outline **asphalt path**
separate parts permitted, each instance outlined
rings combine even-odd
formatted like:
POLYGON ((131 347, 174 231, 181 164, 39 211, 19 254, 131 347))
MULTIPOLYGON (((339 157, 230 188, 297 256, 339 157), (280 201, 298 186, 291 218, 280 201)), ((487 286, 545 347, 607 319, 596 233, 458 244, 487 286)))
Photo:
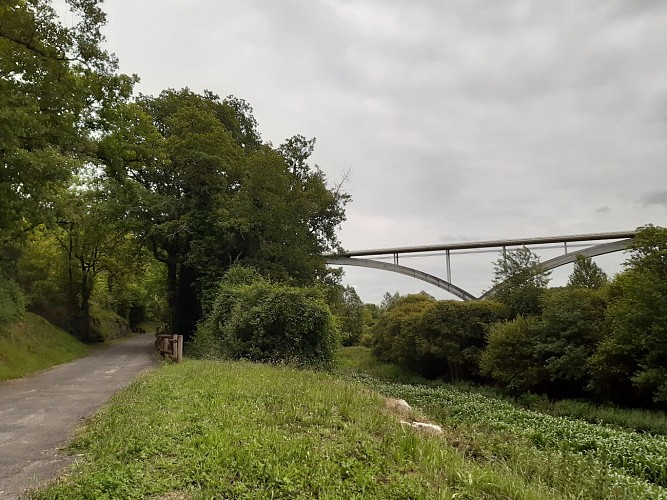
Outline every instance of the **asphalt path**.
POLYGON ((0 499, 17 499, 27 489, 33 488, 55 477, 58 472, 73 459, 61 450, 73 436, 74 432, 84 419, 106 402, 116 391, 129 384, 137 373, 155 364, 156 358, 153 335, 137 335, 129 339, 110 346, 101 347, 88 356, 23 378, 0 383, 0 499))

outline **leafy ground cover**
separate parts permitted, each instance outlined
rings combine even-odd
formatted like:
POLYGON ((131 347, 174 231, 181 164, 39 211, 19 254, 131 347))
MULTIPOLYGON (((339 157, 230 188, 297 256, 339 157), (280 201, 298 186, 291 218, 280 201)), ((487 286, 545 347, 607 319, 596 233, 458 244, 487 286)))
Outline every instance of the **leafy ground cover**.
POLYGON ((447 383, 440 381, 428 380, 419 375, 390 363, 383 362, 374 357, 370 349, 363 346, 342 347, 339 354, 339 372, 344 375, 362 373, 382 381, 445 387, 464 392, 472 392, 510 403, 518 408, 528 409, 558 417, 573 418, 595 424, 602 424, 642 433, 667 436, 667 415, 664 411, 626 408, 589 402, 580 400, 550 400, 545 396, 530 394, 518 397, 509 397, 494 387, 467 382, 447 383))
POLYGON ((465 452, 467 456, 482 462, 503 462, 512 470, 523 473, 565 495, 586 498, 667 498, 667 439, 662 436, 654 436, 603 425, 595 425, 579 420, 542 414, 538 412, 517 408, 508 402, 474 393, 443 387, 431 387, 388 383, 362 377, 370 387, 384 394, 405 399, 449 430, 451 443, 465 452))
POLYGON ((402 383, 409 378, 409 374, 395 372, 374 359, 368 349, 361 347, 341 351, 341 374, 360 380, 375 391, 391 396, 405 399, 446 429, 446 439, 469 458, 481 463, 503 463, 514 472, 524 474, 567 497, 594 498, 667 498, 667 439, 658 432, 653 436, 643 431, 647 428, 660 431, 664 413, 600 407, 573 401, 554 403, 539 397, 532 403, 542 411, 534 411, 520 407, 528 401, 521 402, 505 399, 494 389, 465 384, 446 384, 432 381, 425 383, 402 383))
POLYGON ((22 377, 30 373, 66 362, 88 354, 91 348, 82 343, 66 332, 56 327, 40 316, 30 313, 26 313, 22 322, 0 328, 0 343, 2 347, 0 351, 0 380, 5 380, 22 377))
POLYGON ((138 379, 133 385, 118 394, 106 408, 92 419, 71 446, 74 453, 83 455, 71 472, 46 489, 33 493, 32 499, 133 498, 347 498, 427 499, 434 498, 497 498, 542 499, 568 497, 500 462, 472 460, 440 436, 423 436, 401 425, 396 417, 385 410, 382 397, 362 385, 330 374, 240 362, 188 361, 179 365, 167 365, 138 379))

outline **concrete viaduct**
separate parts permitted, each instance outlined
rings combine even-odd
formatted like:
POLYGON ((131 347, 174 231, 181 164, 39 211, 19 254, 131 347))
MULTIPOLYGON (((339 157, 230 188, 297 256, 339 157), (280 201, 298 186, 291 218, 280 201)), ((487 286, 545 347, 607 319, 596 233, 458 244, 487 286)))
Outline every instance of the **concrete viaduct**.
MULTIPOLYGON (((399 273, 424 281, 449 292, 462 300, 474 300, 479 299, 461 288, 451 283, 451 271, 450 254, 457 251, 496 248, 505 252, 510 248, 532 245, 563 244, 564 254, 540 263, 546 271, 574 262, 578 254, 592 257, 625 250, 628 244, 636 234, 636 231, 615 232, 599 233, 504 240, 457 243, 437 245, 347 251, 325 255, 327 264, 337 266, 350 265, 377 269, 399 273), (446 259, 446 269, 447 275, 445 279, 399 264, 399 256, 403 254, 428 254, 434 252, 444 252, 446 259), (588 247, 572 252, 568 252, 568 243, 591 243, 588 247), (365 257, 393 256, 393 263, 366 258, 365 257)), ((493 287, 479 298, 483 298, 493 293, 493 287)))

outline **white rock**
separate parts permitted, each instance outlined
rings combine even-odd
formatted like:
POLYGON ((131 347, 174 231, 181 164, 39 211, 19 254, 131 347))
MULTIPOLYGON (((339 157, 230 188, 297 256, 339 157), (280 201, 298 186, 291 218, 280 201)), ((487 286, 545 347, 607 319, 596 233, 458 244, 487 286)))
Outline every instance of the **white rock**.
POLYGON ((420 422, 413 422, 401 421, 400 424, 407 425, 417 430, 426 434, 430 434, 435 435, 444 433, 441 427, 435 424, 420 422))
POLYGON ((402 399, 398 399, 388 398, 386 401, 386 407, 390 409, 394 409, 400 412, 408 412, 413 411, 411 407, 406 401, 402 399))

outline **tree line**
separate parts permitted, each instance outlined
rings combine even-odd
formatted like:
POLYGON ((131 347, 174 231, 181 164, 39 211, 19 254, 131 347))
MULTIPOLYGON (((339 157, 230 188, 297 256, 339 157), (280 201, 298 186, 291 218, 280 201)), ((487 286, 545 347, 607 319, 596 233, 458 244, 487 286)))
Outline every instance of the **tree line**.
POLYGON ((549 274, 543 270, 536 255, 525 247, 503 254, 495 264, 494 287, 490 299, 474 302, 437 301, 425 293, 405 296, 387 296, 371 334, 364 339, 380 359, 399 364, 429 377, 497 384, 512 394, 539 393, 558 398, 571 397, 641 406, 664 408, 667 401, 667 229, 650 225, 638 229, 638 234, 629 245, 624 270, 611 279, 589 258, 579 255, 566 287, 548 288, 549 274))
POLYGON ((188 89, 166 89, 156 96, 132 94, 139 77, 119 74, 117 59, 102 48, 105 17, 98 0, 66 0, 76 24, 64 26, 48 0, 27 0, 0 5, 0 314, 0 322, 16 321, 25 307, 42 314, 85 340, 98 340, 90 320, 94 307, 108 307, 132 322, 149 316, 168 322, 173 330, 190 337, 215 294, 218 281, 231 266, 244 263, 273 280, 298 285, 316 283, 337 285, 337 274, 327 269, 321 253, 337 248, 336 227, 343 221, 349 196, 337 185, 330 185, 321 169, 310 161, 316 141, 297 134, 276 146, 262 139, 250 104, 234 96, 223 98, 207 90, 199 94, 188 89))

